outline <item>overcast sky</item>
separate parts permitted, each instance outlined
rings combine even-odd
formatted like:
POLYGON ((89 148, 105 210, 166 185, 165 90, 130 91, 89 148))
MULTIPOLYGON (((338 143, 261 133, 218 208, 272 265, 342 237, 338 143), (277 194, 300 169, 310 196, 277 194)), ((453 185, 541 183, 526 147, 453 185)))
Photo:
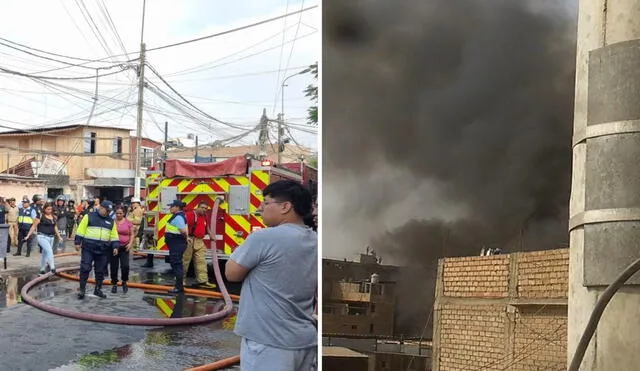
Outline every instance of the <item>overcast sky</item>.
MULTIPOLYGON (((274 119, 281 110, 280 86, 284 78, 297 73, 318 60, 320 55, 319 8, 252 28, 205 40, 149 52, 146 59, 181 95, 207 114, 236 127, 218 123, 190 109, 187 114, 196 116, 190 117, 172 107, 151 91, 145 89, 145 105, 143 135, 161 140, 163 135, 160 129, 169 120, 169 137, 183 137, 190 133, 198 134, 201 142, 233 137, 255 127, 265 107, 269 117, 274 119)), ((117 1, 111 0, 0 0, 0 37, 33 48, 66 56, 91 60, 116 55, 120 56, 76 67, 30 55, 0 44, 0 68, 47 77, 72 77, 95 76, 95 67, 109 67, 139 56, 142 12, 142 0, 117 1), (89 27, 92 22, 97 25, 98 32, 89 27), (122 41, 121 46, 113 27, 122 41), (109 26, 110 17, 114 27, 109 26)), ((248 0, 239 2, 200 0, 147 0, 144 39, 148 49, 216 33, 317 5, 318 1, 284 0, 248 0)), ((71 124, 85 124, 91 110, 95 79, 34 81, 27 77, 12 75, 0 71, 0 126, 25 129, 58 123, 71 124)), ((99 78, 99 95, 91 123, 135 129, 137 92, 135 70, 129 69, 118 74, 99 78)), ((316 128, 305 124, 309 102, 302 90, 314 80, 309 74, 288 78, 284 93, 284 110, 291 134, 298 143, 316 149, 316 128)), ((144 74, 152 83, 175 99, 183 103, 148 67, 144 74)), ((31 53, 74 64, 85 63, 79 59, 65 58, 27 49, 31 53)), ((252 134, 231 144, 253 144, 257 136, 252 134)), ((119 67, 101 70, 100 74, 118 71, 119 67)), ((138 62, 121 64, 130 67, 138 62)), ((0 40, 11 47, 16 45, 0 40)))

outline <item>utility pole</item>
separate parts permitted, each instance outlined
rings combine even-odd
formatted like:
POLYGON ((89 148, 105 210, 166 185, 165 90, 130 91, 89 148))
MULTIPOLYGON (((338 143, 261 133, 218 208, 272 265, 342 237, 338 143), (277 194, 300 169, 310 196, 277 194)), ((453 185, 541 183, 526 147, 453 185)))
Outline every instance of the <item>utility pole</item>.
POLYGON ((143 110, 144 88, 144 79, 145 61, 146 47, 145 43, 141 43, 140 62, 138 72, 138 96, 137 109, 136 146, 135 169, 135 179, 134 198, 140 198, 141 166, 141 142, 142 128, 143 110))
POLYGON ((266 108, 264 108, 260 121, 260 128, 258 142, 259 147, 259 151, 258 158, 263 161, 267 155, 267 147, 268 135, 269 135, 268 131, 268 127, 269 121, 266 112, 266 108))
POLYGON ((278 133, 277 134, 277 164, 279 165, 281 164, 282 154, 282 140, 284 115, 281 112, 278 116, 277 123, 278 123, 277 128, 278 133))
POLYGON ((195 139, 195 163, 198 163, 198 137, 196 134, 195 139))
POLYGON ((167 150, 168 142, 168 121, 165 121, 164 140, 163 146, 162 165, 163 174, 164 172, 166 160, 168 159, 168 148, 167 150))

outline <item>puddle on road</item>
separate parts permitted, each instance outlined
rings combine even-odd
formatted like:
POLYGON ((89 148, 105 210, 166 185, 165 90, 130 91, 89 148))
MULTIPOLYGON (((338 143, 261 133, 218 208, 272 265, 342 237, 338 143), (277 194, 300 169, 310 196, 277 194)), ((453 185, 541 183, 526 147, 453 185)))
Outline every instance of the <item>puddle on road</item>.
MULTIPOLYGON (((3 335, 0 339, 0 358, 12 364, 12 370, 91 370, 147 369, 180 370, 239 354, 240 339, 233 333, 236 318, 235 313, 224 320, 207 325, 156 328, 148 327, 114 325, 82 321, 53 315, 21 303, 20 289, 37 274, 19 277, 5 277, 5 282, 0 285, 0 321, 3 335), (45 353, 45 357, 38 356, 38 362, 33 364, 33 355, 45 353)), ((124 295, 119 286, 117 294, 111 294, 110 286, 103 288, 108 298, 103 300, 91 295, 94 286, 88 283, 86 299, 82 301, 76 299, 77 282, 54 277, 34 288, 29 293, 35 298, 54 306, 86 312, 134 317, 164 318, 173 317, 190 317, 213 313, 222 309, 225 303, 220 299, 185 295, 176 296, 158 292, 148 292, 138 289, 131 289, 124 295)), ((142 269, 133 262, 130 282, 138 282, 171 285, 172 279, 165 264, 158 264, 152 269, 142 269)), ((239 286, 232 285, 229 292, 239 295, 239 286)))

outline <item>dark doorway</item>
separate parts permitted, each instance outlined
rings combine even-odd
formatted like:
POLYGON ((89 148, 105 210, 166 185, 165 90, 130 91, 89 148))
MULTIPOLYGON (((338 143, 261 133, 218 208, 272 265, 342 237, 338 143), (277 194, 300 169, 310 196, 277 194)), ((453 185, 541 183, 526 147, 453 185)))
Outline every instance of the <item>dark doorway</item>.
POLYGON ((98 190, 99 198, 102 200, 108 200, 117 204, 123 202, 123 192, 124 188, 120 187, 99 187, 98 190))
POLYGON ((48 188, 47 191, 47 198, 55 200, 58 196, 63 195, 63 189, 61 188, 48 188))

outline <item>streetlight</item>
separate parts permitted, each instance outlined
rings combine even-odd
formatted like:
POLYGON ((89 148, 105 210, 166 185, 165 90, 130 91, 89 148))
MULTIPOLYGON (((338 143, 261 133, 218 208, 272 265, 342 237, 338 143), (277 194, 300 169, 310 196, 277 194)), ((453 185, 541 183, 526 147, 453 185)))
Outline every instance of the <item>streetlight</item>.
POLYGON ((281 164, 281 155, 282 135, 284 120, 284 87, 288 85, 286 85, 286 81, 290 78, 306 73, 310 70, 308 68, 299 72, 286 77, 283 79, 281 89, 281 111, 280 118, 278 121, 277 152, 277 161, 278 165, 281 164))

